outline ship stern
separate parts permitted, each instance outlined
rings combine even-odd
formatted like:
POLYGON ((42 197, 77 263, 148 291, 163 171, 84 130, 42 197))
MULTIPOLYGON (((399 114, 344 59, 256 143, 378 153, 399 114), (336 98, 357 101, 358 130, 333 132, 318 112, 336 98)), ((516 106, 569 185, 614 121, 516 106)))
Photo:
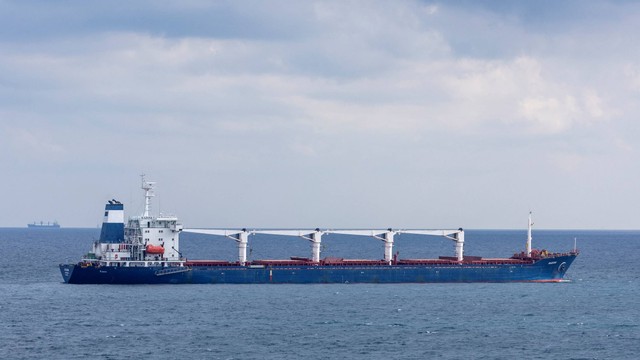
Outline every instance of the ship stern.
POLYGON ((69 283, 75 268, 78 265, 72 264, 60 264, 59 266, 63 279, 65 283, 69 283))

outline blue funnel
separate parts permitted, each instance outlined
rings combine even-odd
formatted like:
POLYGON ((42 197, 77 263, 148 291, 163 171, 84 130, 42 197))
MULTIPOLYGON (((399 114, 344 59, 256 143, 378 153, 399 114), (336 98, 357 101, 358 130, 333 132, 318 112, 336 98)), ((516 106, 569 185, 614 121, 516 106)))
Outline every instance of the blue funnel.
POLYGON ((119 243, 124 242, 124 215, 123 204, 115 200, 110 200, 105 207, 105 213, 101 231, 100 240, 101 243, 119 243))

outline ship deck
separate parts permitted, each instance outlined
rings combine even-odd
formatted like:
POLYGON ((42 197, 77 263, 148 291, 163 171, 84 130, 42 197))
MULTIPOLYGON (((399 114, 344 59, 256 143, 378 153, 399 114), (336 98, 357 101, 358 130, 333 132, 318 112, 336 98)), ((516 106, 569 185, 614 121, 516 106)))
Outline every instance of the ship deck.
MULTIPOLYGON (((389 263, 383 260, 363 259, 325 258, 318 262, 314 262, 310 259, 302 258, 293 258, 291 259, 277 259, 255 260, 246 262, 244 266, 255 267, 302 266, 375 266, 388 265, 389 263)), ((437 259, 394 259, 390 265, 493 265, 524 265, 533 263, 543 258, 486 258, 471 256, 465 257, 463 261, 458 261, 454 258, 450 257, 441 257, 437 259)), ((239 262, 220 260, 187 260, 183 265, 191 267, 205 267, 242 266, 239 262)), ((554 254, 552 257, 570 255, 568 254, 554 254)))

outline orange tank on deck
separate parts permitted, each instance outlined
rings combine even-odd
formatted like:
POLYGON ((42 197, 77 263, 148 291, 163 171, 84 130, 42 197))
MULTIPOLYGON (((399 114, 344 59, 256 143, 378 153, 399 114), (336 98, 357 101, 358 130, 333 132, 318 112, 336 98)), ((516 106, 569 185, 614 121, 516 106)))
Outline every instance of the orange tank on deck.
POLYGON ((161 246, 147 245, 145 249, 148 254, 164 254, 164 248, 161 246))

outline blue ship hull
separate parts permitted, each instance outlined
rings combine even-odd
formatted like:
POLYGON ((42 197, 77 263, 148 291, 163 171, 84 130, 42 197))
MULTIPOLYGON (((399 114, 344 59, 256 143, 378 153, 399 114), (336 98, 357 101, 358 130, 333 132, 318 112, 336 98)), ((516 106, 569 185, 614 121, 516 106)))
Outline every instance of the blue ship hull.
POLYGON ((243 266, 238 265, 220 266, 189 266, 182 268, 164 268, 159 266, 141 267, 95 266, 82 266, 78 264, 61 264, 60 269, 65 282, 75 284, 270 284, 363 283, 460 283, 483 282, 560 282, 576 256, 572 254, 538 260, 532 263, 515 264, 511 263, 481 264, 418 264, 386 265, 289 265, 243 266))

